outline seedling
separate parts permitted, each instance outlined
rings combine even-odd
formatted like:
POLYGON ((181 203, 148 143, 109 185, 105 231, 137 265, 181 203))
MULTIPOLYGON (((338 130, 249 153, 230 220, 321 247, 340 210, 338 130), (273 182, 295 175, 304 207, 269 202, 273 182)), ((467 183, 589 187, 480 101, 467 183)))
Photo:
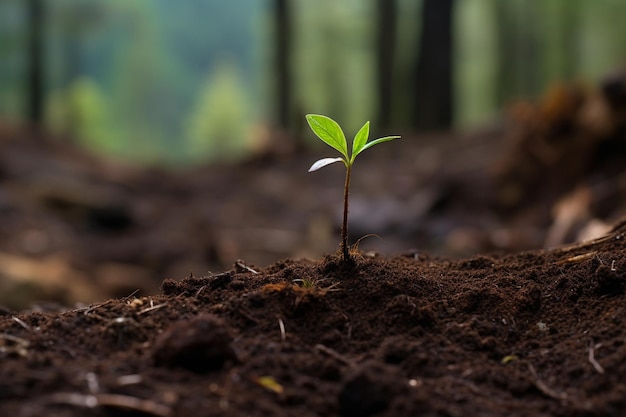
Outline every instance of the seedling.
POLYGON ((362 126, 355 136, 352 143, 352 150, 350 154, 348 152, 346 138, 339 124, 330 118, 322 115, 308 114, 306 117, 308 124, 317 137, 340 153, 342 157, 330 158, 323 158, 315 162, 309 170, 309 173, 336 162, 343 162, 346 167, 346 173, 344 191, 344 202, 343 219, 341 231, 341 242, 340 246, 343 256, 343 260, 347 263, 351 261, 348 245, 348 200, 352 166, 358 154, 371 147, 377 144, 400 138, 400 136, 387 136, 368 142, 369 134, 369 121, 362 126))

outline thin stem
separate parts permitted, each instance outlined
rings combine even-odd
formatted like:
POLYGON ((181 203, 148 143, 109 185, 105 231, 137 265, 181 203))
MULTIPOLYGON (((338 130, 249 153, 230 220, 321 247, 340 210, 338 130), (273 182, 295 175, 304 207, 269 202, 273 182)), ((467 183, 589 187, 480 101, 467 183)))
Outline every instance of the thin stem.
POLYGON ((348 204, 349 190, 351 175, 351 164, 347 164, 346 175, 344 190, 344 203, 343 220, 341 232, 342 239, 341 244, 341 248, 343 255, 344 262, 347 262, 351 260, 349 252, 348 243, 348 204))

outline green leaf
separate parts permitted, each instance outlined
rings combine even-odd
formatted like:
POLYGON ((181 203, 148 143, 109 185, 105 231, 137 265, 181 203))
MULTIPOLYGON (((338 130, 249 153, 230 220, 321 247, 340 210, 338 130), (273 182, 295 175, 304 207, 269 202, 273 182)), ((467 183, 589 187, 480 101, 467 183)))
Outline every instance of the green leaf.
POLYGON ((366 144, 360 151, 361 152, 375 145, 380 143, 389 141, 400 138, 400 136, 386 136, 388 137, 384 137, 376 139, 366 144))
POLYGON ((344 161, 344 159, 342 158, 324 158, 315 162, 311 167, 308 172, 312 172, 317 170, 323 167, 331 164, 337 162, 344 161))
POLYGON ((355 136, 353 140, 352 151, 352 155, 349 163, 353 163, 356 157, 363 149, 368 139, 369 135, 369 127, 370 123, 368 120, 362 127, 355 136))
POLYGON ((347 151, 347 144, 344 133, 338 123, 326 116, 313 114, 308 114, 306 117, 308 123, 313 132, 324 142, 338 151, 343 155, 347 162, 349 159, 347 151))

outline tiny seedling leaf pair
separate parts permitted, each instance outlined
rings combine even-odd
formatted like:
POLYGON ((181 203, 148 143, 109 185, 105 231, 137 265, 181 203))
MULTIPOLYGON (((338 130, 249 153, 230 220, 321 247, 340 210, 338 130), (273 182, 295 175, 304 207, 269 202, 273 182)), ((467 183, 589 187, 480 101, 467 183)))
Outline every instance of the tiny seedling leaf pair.
POLYGON ((377 144, 400 138, 400 136, 387 136, 368 142, 369 134, 369 121, 365 123, 357 133, 353 140, 351 153, 348 153, 348 148, 346 139, 342 129, 337 122, 326 116, 320 115, 310 114, 305 116, 308 123, 313 132, 324 142, 339 152, 342 157, 328 158, 323 158, 317 161, 310 167, 309 172, 312 172, 331 164, 342 161, 346 167, 346 176, 344 190, 344 208, 343 215, 341 248, 344 262, 349 263, 351 260, 348 248, 348 229, 347 225, 348 207, 348 200, 351 171, 356 156, 365 150, 377 144))
POLYGON ((351 167, 357 155, 363 151, 377 144, 399 138, 401 136, 388 136, 376 139, 368 143, 370 121, 366 122, 357 133, 354 138, 352 144, 352 151, 350 155, 348 152, 347 141, 343 131, 337 122, 326 116, 320 115, 310 114, 305 116, 308 123, 313 132, 324 142, 339 152, 342 157, 328 158, 323 158, 315 162, 309 170, 310 173, 333 163, 343 161, 346 167, 351 167))

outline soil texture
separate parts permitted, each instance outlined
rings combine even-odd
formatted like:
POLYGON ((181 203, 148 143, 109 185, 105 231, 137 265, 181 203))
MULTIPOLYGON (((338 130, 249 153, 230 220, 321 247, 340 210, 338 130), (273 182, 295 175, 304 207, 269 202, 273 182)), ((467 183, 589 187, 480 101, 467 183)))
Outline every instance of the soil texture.
POLYGON ((447 260, 416 252, 385 258, 372 253, 354 253, 355 265, 347 265, 335 254, 316 261, 286 259, 261 269, 238 261, 232 270, 215 275, 163 281, 161 294, 149 297, 114 299, 82 308, 52 313, 5 314, 0 320, 0 415, 19 417, 50 416, 418 416, 621 416, 626 414, 626 299, 626 266, 626 227, 618 225, 612 232, 597 240, 548 251, 535 251, 497 257, 482 255, 460 260, 447 260))

